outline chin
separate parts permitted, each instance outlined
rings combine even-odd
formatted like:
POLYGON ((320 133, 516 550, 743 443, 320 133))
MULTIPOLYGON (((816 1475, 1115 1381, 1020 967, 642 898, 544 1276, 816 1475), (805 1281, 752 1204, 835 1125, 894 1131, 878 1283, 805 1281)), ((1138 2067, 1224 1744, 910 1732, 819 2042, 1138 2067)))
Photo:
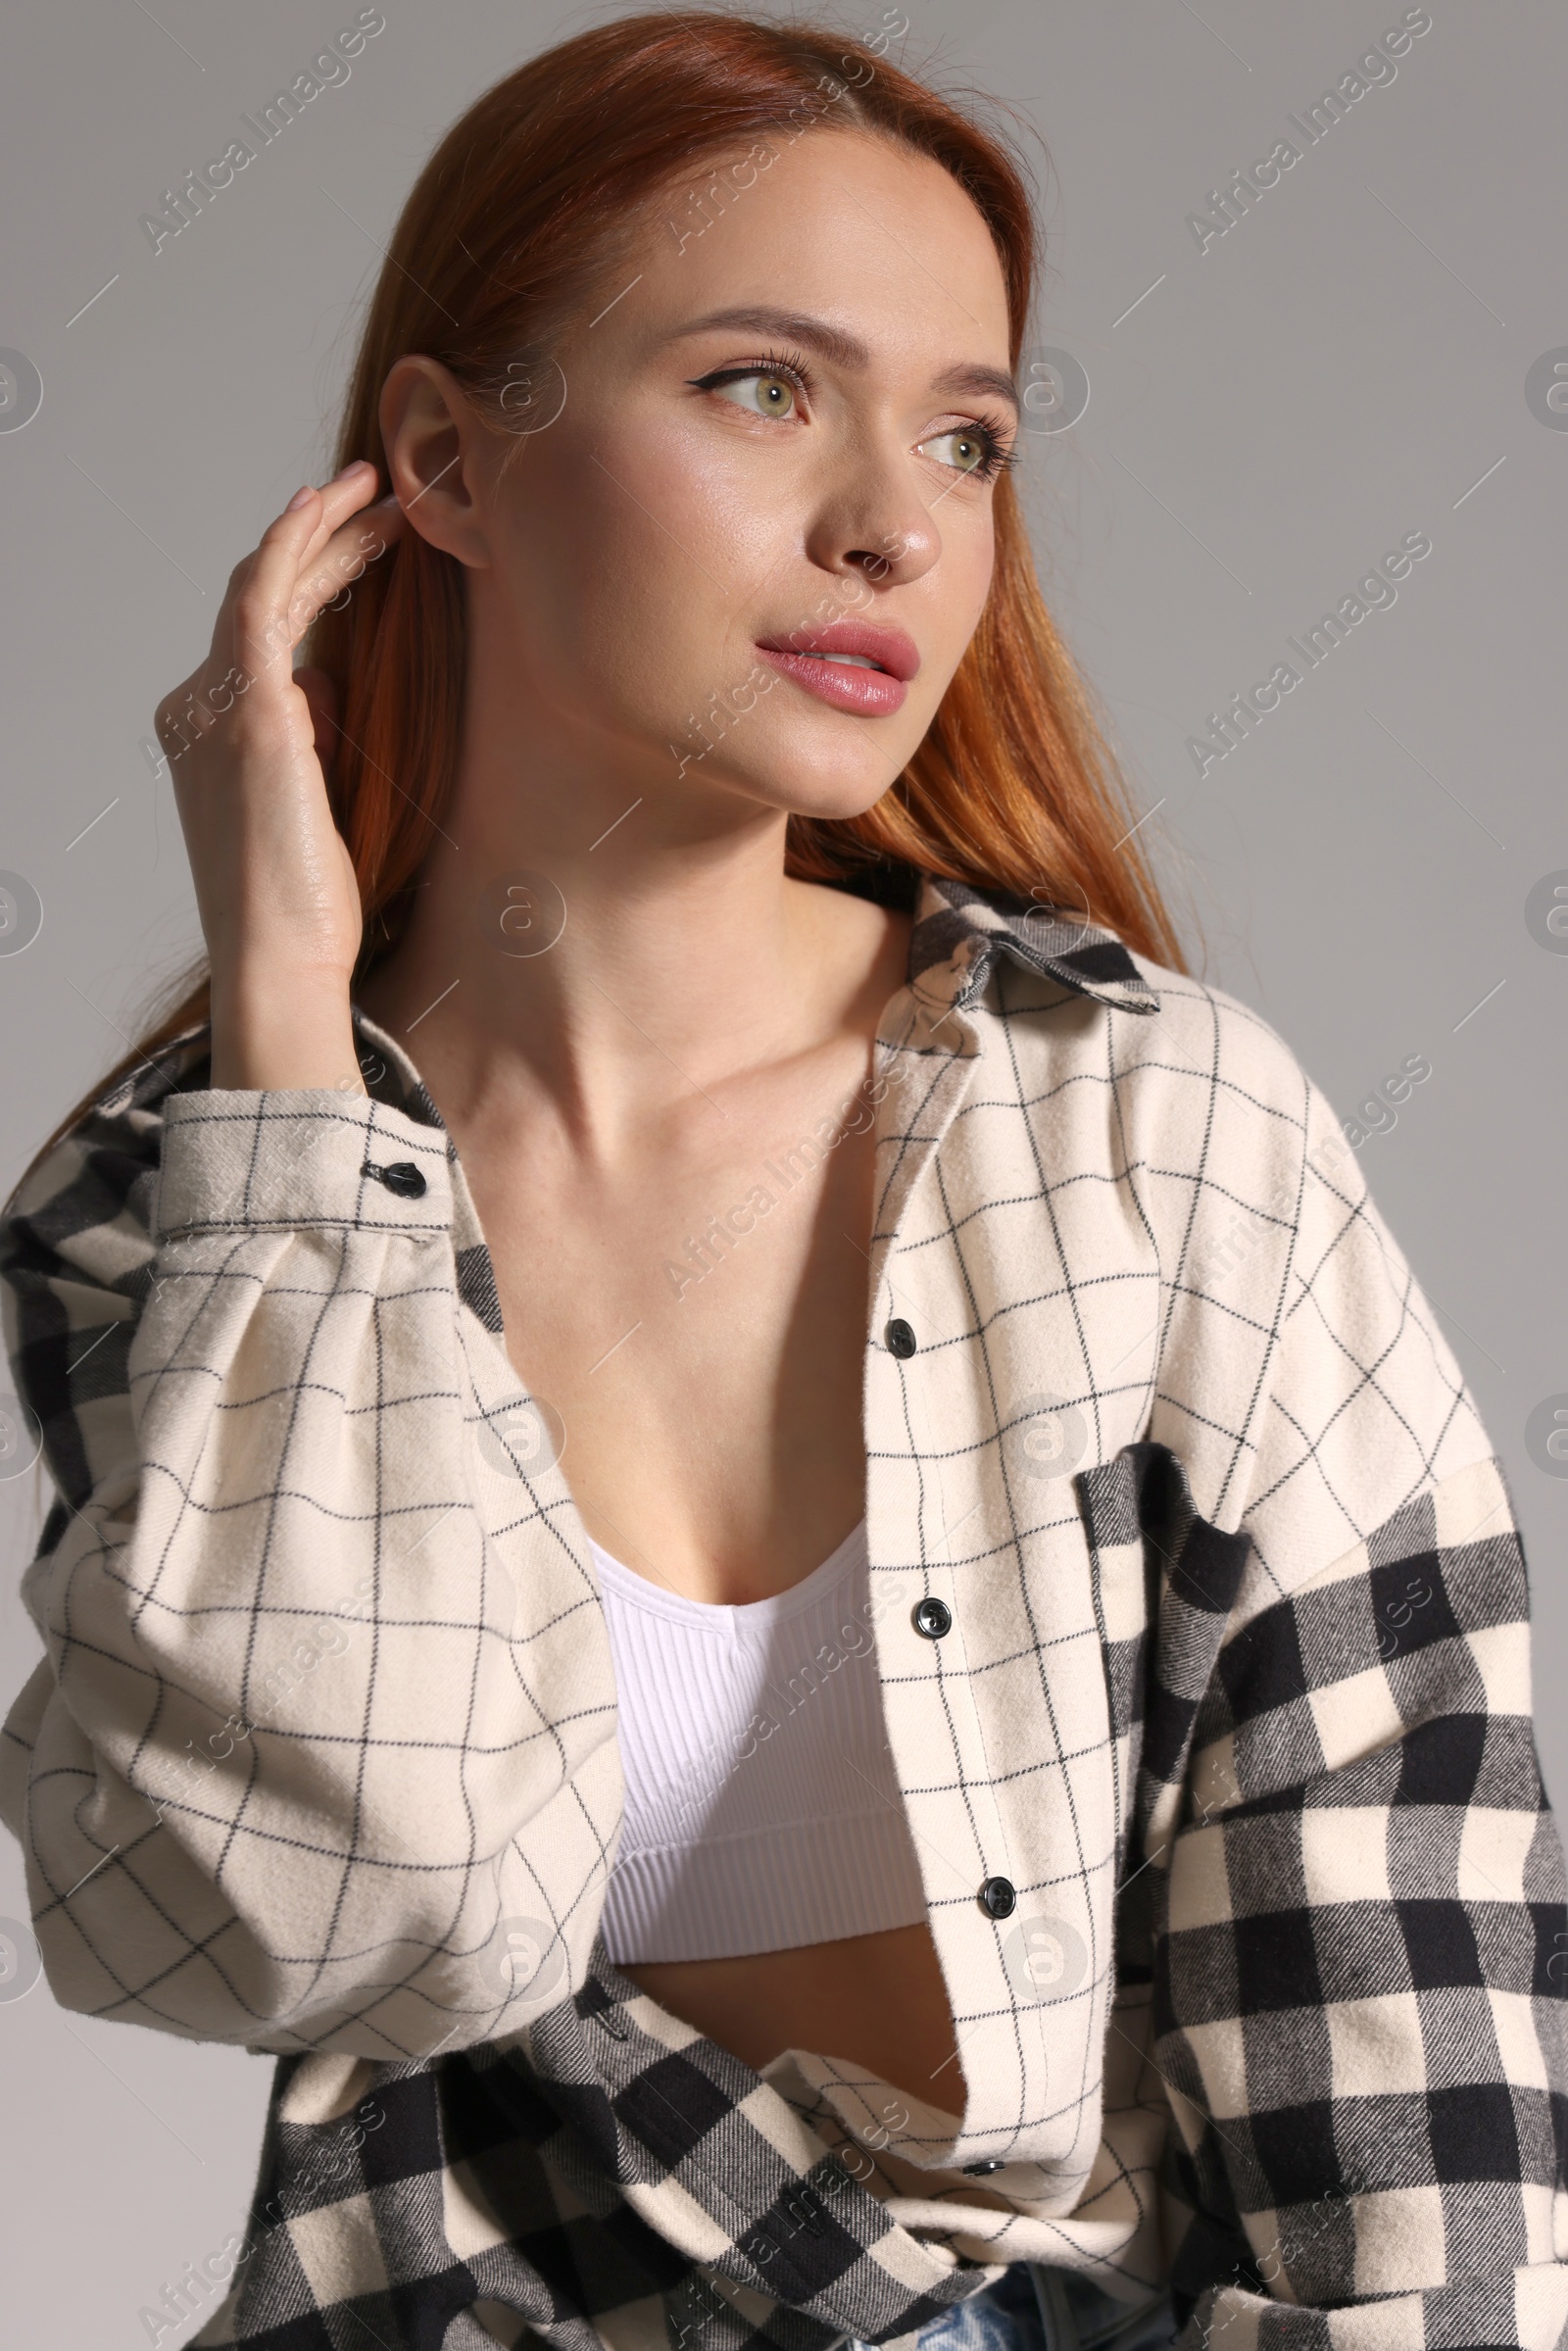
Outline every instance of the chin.
POLYGON ((843 821, 864 814, 895 785, 903 771, 903 760, 895 767, 889 756, 867 750, 858 757, 847 759, 841 752, 830 763, 804 751, 797 759, 782 753, 751 767, 735 762, 721 764, 716 754, 687 770, 687 778, 707 772, 714 782, 790 815, 843 821))
POLYGON ((765 734, 739 726, 685 767, 686 781, 704 778, 792 814, 843 821, 864 813, 897 782, 924 736, 906 721, 895 728, 824 713, 825 722, 774 723, 765 734))

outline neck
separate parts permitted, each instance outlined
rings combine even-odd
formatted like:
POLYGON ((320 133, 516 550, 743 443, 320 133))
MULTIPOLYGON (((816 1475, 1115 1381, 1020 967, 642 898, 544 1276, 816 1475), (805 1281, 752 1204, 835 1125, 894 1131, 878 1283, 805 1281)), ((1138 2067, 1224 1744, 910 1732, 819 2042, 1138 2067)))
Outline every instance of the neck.
POLYGON ((360 992, 366 1009, 404 1046, 454 1109, 490 1095, 498 1082, 547 1094, 569 1127, 606 1134, 699 1092, 712 1097, 747 1070, 811 1047, 852 1020, 871 1034, 884 1004, 906 979, 906 926, 880 909, 785 876, 785 815, 707 779, 671 779, 670 763, 651 772, 604 737, 577 741, 535 707, 468 710, 458 783, 400 943, 360 992))

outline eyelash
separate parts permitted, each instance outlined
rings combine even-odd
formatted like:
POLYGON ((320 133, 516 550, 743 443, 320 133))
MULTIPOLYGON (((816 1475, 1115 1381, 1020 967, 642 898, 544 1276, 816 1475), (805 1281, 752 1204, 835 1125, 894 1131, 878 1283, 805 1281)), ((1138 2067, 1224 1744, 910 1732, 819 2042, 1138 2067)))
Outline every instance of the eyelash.
MULTIPOLYGON (((770 351, 755 363, 714 370, 702 377, 688 380, 695 388, 710 390, 756 376, 775 374, 796 385, 805 397, 810 400, 815 386, 807 362, 801 354, 770 351)), ((1004 428, 1001 420, 984 415, 966 419, 967 428, 983 441, 986 450, 979 464, 962 474, 963 479, 991 480, 1017 462, 1017 452, 1007 446, 1004 428)))

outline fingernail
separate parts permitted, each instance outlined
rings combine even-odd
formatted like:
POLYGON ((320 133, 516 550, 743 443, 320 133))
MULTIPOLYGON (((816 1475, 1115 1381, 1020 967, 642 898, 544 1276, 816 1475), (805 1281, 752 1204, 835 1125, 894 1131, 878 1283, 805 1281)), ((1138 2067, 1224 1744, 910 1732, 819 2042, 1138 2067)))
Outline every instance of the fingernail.
POLYGON ((346 465, 334 478, 335 481, 341 481, 354 471, 365 468, 368 465, 368 461, 355 460, 346 465))
POLYGON ((296 492, 287 505, 284 512, 294 512, 306 505, 314 494, 313 489, 310 485, 306 485, 296 492))

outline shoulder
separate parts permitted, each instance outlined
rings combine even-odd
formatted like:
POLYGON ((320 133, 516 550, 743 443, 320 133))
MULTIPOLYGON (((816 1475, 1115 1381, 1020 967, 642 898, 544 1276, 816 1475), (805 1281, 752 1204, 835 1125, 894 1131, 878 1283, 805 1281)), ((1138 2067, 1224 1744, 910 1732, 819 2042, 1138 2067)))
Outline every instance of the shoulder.
POLYGON ((1345 1151, 1337 1116, 1292 1043, 1257 1009, 1223 988, 1134 955, 1133 959, 1158 998, 1158 1013, 1141 1021, 1121 1020, 1106 1048, 1134 1104, 1174 1136, 1189 1138, 1210 1165, 1254 1155, 1287 1165, 1328 1145, 1331 1134, 1345 1151))
POLYGON ((1112 931, 997 891, 977 892, 941 882, 929 887, 911 946, 911 982, 927 996, 944 997, 976 1023, 985 1049, 992 1029, 1005 1029, 1005 1053, 1016 1064, 1028 1099, 1071 1101, 1076 1114, 1096 1126, 1111 1120, 1165 1163, 1243 1166, 1260 1159, 1284 1169, 1320 1145, 1333 1156, 1332 1135, 1349 1157, 1333 1109, 1290 1043, 1271 1022, 1240 997, 1136 951, 1112 931))

